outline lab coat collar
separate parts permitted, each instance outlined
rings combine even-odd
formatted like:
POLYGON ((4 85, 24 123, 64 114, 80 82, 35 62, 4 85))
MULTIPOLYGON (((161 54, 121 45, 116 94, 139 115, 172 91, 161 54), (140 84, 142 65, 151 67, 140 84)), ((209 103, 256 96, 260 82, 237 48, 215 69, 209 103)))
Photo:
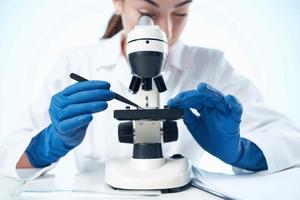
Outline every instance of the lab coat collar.
POLYGON ((121 39, 122 33, 120 32, 111 38, 105 39, 101 39, 100 42, 98 54, 97 59, 98 59, 96 69, 98 69, 102 67, 115 66, 120 56, 122 56, 121 51, 121 39))
POLYGON ((188 66, 183 66, 184 61, 183 63, 182 61, 184 53, 184 47, 185 47, 184 43, 180 40, 178 40, 175 44, 170 47, 169 48, 168 58, 166 64, 166 68, 171 67, 171 68, 174 67, 180 70, 187 70, 188 68, 188 66))

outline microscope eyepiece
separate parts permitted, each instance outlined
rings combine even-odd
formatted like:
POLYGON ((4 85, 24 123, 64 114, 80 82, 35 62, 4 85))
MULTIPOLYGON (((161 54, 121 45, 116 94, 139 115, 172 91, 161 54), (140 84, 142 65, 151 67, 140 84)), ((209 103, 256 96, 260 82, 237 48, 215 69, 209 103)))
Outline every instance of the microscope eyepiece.
POLYGON ((151 17, 147 15, 142 15, 144 16, 141 16, 138 22, 138 25, 154 25, 154 23, 151 17))

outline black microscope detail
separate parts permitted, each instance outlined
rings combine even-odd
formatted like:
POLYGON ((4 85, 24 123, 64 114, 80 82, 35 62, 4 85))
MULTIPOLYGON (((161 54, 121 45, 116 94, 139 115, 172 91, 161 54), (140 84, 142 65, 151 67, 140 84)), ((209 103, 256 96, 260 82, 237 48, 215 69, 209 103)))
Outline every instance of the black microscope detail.
MULTIPOLYGON (((164 65, 164 61, 166 60, 166 54, 162 52, 145 51, 142 51, 138 52, 130 53, 128 56, 129 61, 132 71, 136 75, 133 75, 129 88, 129 89, 133 94, 137 93, 139 89, 141 84, 142 84, 142 89, 146 91, 148 91, 152 90, 152 79, 154 79, 154 82, 157 88, 160 93, 166 91, 167 89, 166 85, 162 76, 160 75, 162 66, 164 65)), ((146 40, 150 42, 152 41, 150 40, 146 40)))

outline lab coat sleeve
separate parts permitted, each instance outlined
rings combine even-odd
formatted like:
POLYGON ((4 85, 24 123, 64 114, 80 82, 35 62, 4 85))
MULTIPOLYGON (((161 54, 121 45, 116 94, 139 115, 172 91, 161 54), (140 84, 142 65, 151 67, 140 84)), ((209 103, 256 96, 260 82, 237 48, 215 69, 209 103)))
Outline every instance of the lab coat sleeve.
POLYGON ((8 136, 7 140, 0 147, 0 175, 6 176, 14 178, 26 180, 33 179, 46 172, 53 168, 55 165, 55 163, 47 167, 41 169, 29 170, 20 170, 16 169, 16 165, 22 155, 29 144, 32 138, 45 128, 51 123, 48 111, 49 106, 52 95, 56 93, 66 87, 69 83, 68 76, 70 72, 70 68, 68 59, 67 52, 66 52, 61 55, 56 64, 52 69, 47 78, 44 85, 43 89, 40 93, 40 97, 38 98, 36 102, 28 106, 28 107, 20 119, 16 121, 16 126, 8 136))
MULTIPOLYGON (((243 106, 243 115, 240 129, 241 137, 247 138, 259 147, 263 153, 266 159, 268 167, 267 173, 274 173, 300 164, 300 129, 295 126, 289 119, 280 113, 266 105, 263 100, 262 96, 256 87, 247 79, 235 71, 224 57, 220 52, 215 70, 216 74, 212 77, 212 82, 214 86, 225 94, 231 94, 236 96, 241 102, 243 106)), ((234 172, 247 172, 247 171, 236 168, 234 168, 234 172)))

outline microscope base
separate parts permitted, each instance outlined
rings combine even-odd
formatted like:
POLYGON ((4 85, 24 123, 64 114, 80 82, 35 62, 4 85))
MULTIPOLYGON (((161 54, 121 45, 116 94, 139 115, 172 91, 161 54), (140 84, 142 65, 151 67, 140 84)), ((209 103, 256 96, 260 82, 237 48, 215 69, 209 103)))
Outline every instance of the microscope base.
POLYGON ((105 172, 105 182, 114 188, 122 189, 143 190, 166 190, 180 188, 185 186, 189 184, 191 180, 191 166, 187 158, 174 159, 172 158, 150 159, 119 158, 111 160, 106 163, 105 172))

